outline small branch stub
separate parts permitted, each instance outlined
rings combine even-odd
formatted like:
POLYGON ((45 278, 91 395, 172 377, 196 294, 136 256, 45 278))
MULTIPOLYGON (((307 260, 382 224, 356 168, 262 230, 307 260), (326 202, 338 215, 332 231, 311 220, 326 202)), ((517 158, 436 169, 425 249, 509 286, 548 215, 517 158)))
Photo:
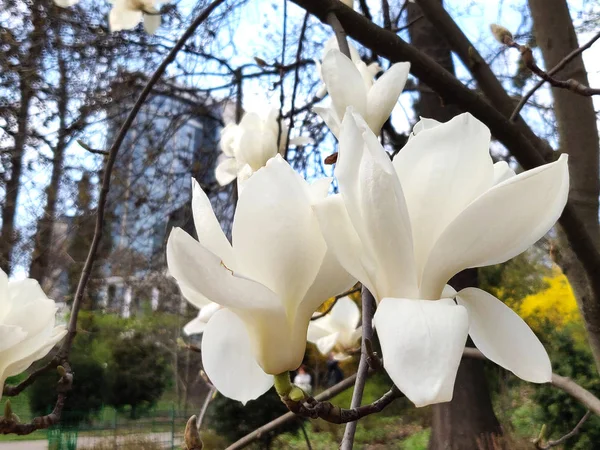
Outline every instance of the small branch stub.
POLYGON ((185 445, 186 450, 203 450, 203 443, 200 437, 197 425, 197 419, 196 415, 191 416, 186 425, 184 437, 185 445))

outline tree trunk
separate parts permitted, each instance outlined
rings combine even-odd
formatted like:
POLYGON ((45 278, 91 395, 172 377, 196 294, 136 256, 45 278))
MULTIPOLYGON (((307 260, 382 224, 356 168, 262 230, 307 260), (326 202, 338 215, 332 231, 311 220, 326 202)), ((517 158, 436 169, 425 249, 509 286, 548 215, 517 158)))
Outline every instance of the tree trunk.
MULTIPOLYGON (((598 222, 599 172, 598 131, 593 104, 591 97, 580 96, 568 90, 552 88, 554 110, 559 138, 559 149, 569 155, 570 189, 569 200, 575 207, 578 213, 598 249, 600 242, 600 230, 598 222)), ((543 56, 546 68, 550 69, 568 54, 579 46, 566 0, 529 0, 535 35, 543 56)), ((590 344, 598 370, 600 371, 600 299, 593 296, 588 279, 581 264, 569 246, 565 237, 559 232, 561 247, 557 260, 568 278, 575 292, 579 307, 584 317, 590 344)), ((588 86, 587 72, 580 54, 554 76, 560 79, 572 78, 588 86)))
MULTIPOLYGON (((483 368, 483 361, 471 359, 462 359, 455 384, 453 401, 433 406, 432 429, 429 445, 429 450, 476 450, 498 449, 494 445, 495 437, 502 434, 502 430, 493 410, 483 368)), ((454 67, 449 46, 427 19, 423 18, 414 23, 409 29, 411 43, 416 47, 434 59, 447 70, 454 75, 454 67)), ((439 97, 420 81, 418 84, 420 95, 415 107, 417 115, 445 122, 461 112, 453 105, 443 105, 439 97)), ((470 269, 459 273, 449 283, 457 290, 470 286, 477 286, 477 269, 470 269)), ((408 22, 422 15, 419 7, 413 3, 408 3, 408 22)))
POLYGON ((17 202, 20 189, 23 158, 27 143, 29 119, 29 112, 34 93, 34 85, 39 76, 39 64, 45 40, 45 12, 40 2, 30 3, 31 9, 32 30, 28 38, 30 45, 29 51, 20 63, 18 71, 19 80, 20 102, 17 118, 17 128, 14 140, 14 147, 11 151, 10 179, 6 182, 6 192, 4 202, 2 206, 2 226, 0 232, 0 268, 10 275, 12 268, 12 262, 13 250, 17 239, 16 235, 15 224, 17 202))
POLYGON ((58 198, 58 193, 63 172, 64 151, 66 146, 68 105, 69 101, 67 87, 68 70, 64 59, 59 50, 59 57, 58 62, 60 77, 57 95, 57 100, 59 123, 58 138, 53 153, 52 170, 50 183, 46 189, 46 203, 43 215, 39 221, 29 274, 31 278, 36 279, 43 287, 45 278, 51 273, 50 268, 52 264, 52 236, 55 220, 58 198))

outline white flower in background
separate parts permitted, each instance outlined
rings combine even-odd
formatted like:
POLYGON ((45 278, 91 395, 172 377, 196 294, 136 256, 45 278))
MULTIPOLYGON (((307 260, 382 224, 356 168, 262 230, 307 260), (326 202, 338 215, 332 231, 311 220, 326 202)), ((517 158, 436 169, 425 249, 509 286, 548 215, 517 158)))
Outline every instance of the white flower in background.
POLYGON ((207 323, 210 319, 217 311, 221 309, 221 305, 211 302, 201 308, 198 313, 197 317, 192 320, 185 325, 183 329, 184 333, 189 336, 195 334, 199 334, 203 333, 207 323))
MULTIPOLYGON (((371 63, 367 66, 362 60, 355 46, 348 42, 351 59, 360 73, 367 88, 369 88, 373 83, 374 77, 383 70, 380 65, 376 62, 371 63)), ((324 97, 327 93, 327 86, 324 81, 321 62, 315 59, 314 61, 318 74, 322 84, 315 95, 319 98, 324 97)), ((339 51, 339 45, 336 37, 334 36, 329 39, 326 43, 323 50, 323 56, 327 55, 330 50, 335 49, 339 51)))
MULTIPOLYGON (((246 181, 251 175, 265 165, 269 159, 285 152, 285 148, 288 130, 287 124, 282 120, 280 126, 278 123, 279 109, 270 108, 266 116, 262 117, 257 113, 251 112, 244 114, 239 124, 228 124, 221 132, 220 146, 223 153, 215 171, 216 178, 220 185, 226 185, 238 177, 238 182, 246 181), (279 131, 281 137, 277 145, 279 131)), ((290 140, 290 145, 304 145, 310 143, 310 139, 299 137, 290 140)))
POLYGON ((36 280, 28 279, 17 281, 9 281, 6 274, 0 269, 0 398, 2 394, 1 388, 8 377, 16 375, 24 371, 34 362, 46 356, 56 343, 65 336, 66 330, 64 326, 55 326, 55 316, 57 309, 55 302, 47 298, 36 280))
POLYGON ((109 23, 111 31, 129 30, 135 28, 143 19, 143 26, 147 33, 152 34, 157 30, 161 22, 159 11, 157 7, 161 0, 109 0, 113 5, 109 15, 109 23))
POLYGON ((331 98, 331 106, 313 108, 325 122, 335 136, 339 138, 340 124, 348 107, 353 107, 354 111, 363 117, 373 132, 378 135, 383 125, 390 115, 397 102, 408 77, 410 67, 410 63, 397 63, 393 65, 378 79, 374 82, 374 75, 365 64, 363 70, 337 49, 333 48, 325 55, 321 68, 321 74, 331 98))
POLYGON ((232 231, 233 247, 228 241, 221 229, 207 197, 198 184, 194 183, 192 207, 198 241, 177 227, 172 231, 167 246, 167 259, 169 270, 176 280, 184 296, 200 309, 211 301, 223 307, 210 318, 205 328, 201 347, 204 369, 214 385, 225 396, 245 402, 261 395, 273 385, 273 376, 295 369, 301 364, 305 351, 308 323, 314 311, 328 298, 351 287, 355 281, 339 264, 333 254, 328 251, 312 207, 314 203, 327 195, 331 179, 321 179, 310 185, 278 154, 247 181, 238 201, 232 231))
POLYGON ((416 126, 417 133, 395 157, 393 163, 363 119, 349 110, 342 125, 336 174, 341 193, 321 201, 315 208, 328 245, 337 255, 341 264, 373 293, 379 304, 374 318, 381 344, 385 368, 396 385, 417 407, 451 400, 455 377, 468 333, 485 356, 527 381, 548 382, 551 377, 551 364, 542 344, 521 318, 496 298, 480 289, 466 288, 457 293, 445 283, 463 269, 502 263, 524 251, 544 235, 558 219, 566 203, 569 184, 567 156, 563 155, 555 162, 515 175, 505 163, 493 164, 489 153, 490 133, 488 128, 469 114, 463 114, 444 124, 427 121, 416 126))
POLYGON ((338 360, 343 360, 349 357, 346 352, 351 349, 356 348, 361 336, 362 327, 358 327, 360 320, 360 312, 358 307, 353 300, 346 296, 338 299, 330 312, 318 319, 312 320, 309 324, 307 340, 316 345, 320 353, 328 356, 330 352, 335 351, 334 357, 338 360))
POLYGON ((67 8, 75 5, 79 3, 79 0, 54 0, 54 3, 58 6, 63 8, 67 8))

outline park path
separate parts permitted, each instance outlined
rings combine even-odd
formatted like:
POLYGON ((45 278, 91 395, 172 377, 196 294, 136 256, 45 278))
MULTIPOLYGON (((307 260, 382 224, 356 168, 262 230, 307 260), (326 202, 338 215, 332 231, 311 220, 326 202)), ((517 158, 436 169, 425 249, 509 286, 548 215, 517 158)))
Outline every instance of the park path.
MULTIPOLYGON (((48 450, 48 440, 33 440, 31 441, 24 441, 0 442, 0 450, 48 450)), ((102 437, 80 436, 78 439, 78 447, 91 447, 101 442, 112 441, 114 437, 102 437)), ((168 448, 170 448, 171 432, 165 432, 163 433, 147 433, 140 436, 150 441, 159 442, 169 442, 168 448)), ((175 447, 178 448, 181 440, 176 438, 175 447)), ((126 436, 120 436, 116 439, 124 439, 126 436)))

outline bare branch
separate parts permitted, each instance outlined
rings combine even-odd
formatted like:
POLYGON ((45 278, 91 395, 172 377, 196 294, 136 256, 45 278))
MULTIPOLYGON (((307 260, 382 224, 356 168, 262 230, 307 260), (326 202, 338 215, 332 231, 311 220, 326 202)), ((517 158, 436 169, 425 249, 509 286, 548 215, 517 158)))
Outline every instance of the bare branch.
POLYGON ((585 414, 571 431, 560 438, 553 441, 549 441, 545 444, 540 443, 541 439, 535 443, 536 448, 542 450, 546 450, 559 445, 563 444, 565 441, 578 434, 581 428, 585 423, 592 413, 588 410, 585 414))
POLYGON ((32 433, 37 430, 45 429, 59 422, 67 393, 71 389, 73 381, 73 376, 68 364, 64 363, 61 370, 63 371, 57 387, 58 396, 53 411, 47 415, 34 418, 30 423, 20 423, 17 416, 13 414, 6 414, 0 418, 0 434, 6 434, 27 435, 32 433))
POLYGON ((333 10, 328 12, 327 17, 327 22, 332 28, 335 34, 339 48, 342 53, 349 58, 351 58, 349 46, 347 39, 346 33, 344 29, 338 19, 335 12, 333 10))
MULTIPOLYGON (((563 58, 558 64, 548 71, 548 75, 552 76, 553 75, 562 69, 577 56, 592 46, 600 37, 600 32, 599 32, 585 44, 577 49, 576 49, 563 58)), ((542 79, 537 82, 536 85, 532 88, 523 96, 510 117, 510 121, 514 121, 524 106, 534 93, 543 85, 546 80, 542 79)))
MULTIPOLYGON (((362 291, 362 334, 361 355, 357 372, 357 376, 352 397, 351 404, 351 409, 358 409, 360 406, 369 368, 373 366, 372 357, 372 347, 371 342, 373 338, 373 334, 372 321, 374 313, 375 300, 367 288, 363 284, 362 291)), ((351 450, 353 447, 358 418, 348 423, 345 429, 344 435, 340 447, 341 450, 351 450)))
POLYGON ((122 126, 113 144, 109 150, 103 177, 101 190, 99 198, 94 235, 82 272, 74 298, 68 328, 67 337, 59 353, 61 358, 67 358, 77 331, 77 321, 82 299, 95 261, 104 226, 104 214, 110 186, 112 170, 119 150, 124 140, 126 135, 143 104, 151 92, 153 87, 159 80, 167 68, 174 60, 179 51, 183 48, 187 40, 192 37, 196 30, 224 0, 214 0, 189 26, 156 70, 144 88, 122 126))

